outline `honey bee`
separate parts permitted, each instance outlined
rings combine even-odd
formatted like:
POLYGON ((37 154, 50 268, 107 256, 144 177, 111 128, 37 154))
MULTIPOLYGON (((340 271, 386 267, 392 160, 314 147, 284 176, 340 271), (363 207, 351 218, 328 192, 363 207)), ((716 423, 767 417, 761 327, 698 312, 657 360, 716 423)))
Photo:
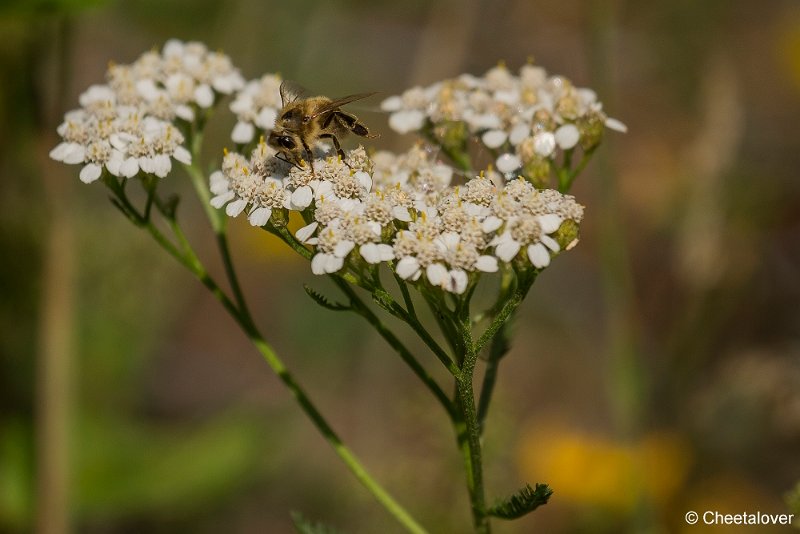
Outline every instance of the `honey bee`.
POLYGON ((280 87, 282 107, 274 128, 268 137, 268 144, 278 151, 278 158, 301 168, 307 160, 314 174, 312 146, 318 139, 330 139, 338 155, 346 162, 345 154, 340 145, 339 138, 351 133, 363 137, 377 137, 370 135, 368 128, 355 116, 340 109, 344 105, 377 94, 373 92, 355 94, 335 99, 323 96, 307 97, 302 96, 304 91, 290 82, 284 81, 280 87))

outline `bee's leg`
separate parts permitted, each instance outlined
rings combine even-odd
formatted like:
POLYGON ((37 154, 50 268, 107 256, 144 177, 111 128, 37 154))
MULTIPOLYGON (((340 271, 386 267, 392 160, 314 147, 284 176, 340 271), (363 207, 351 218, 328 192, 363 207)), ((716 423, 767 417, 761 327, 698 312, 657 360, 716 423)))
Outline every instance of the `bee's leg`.
POLYGON ((280 153, 276 153, 274 157, 299 169, 302 169, 297 163, 288 159, 280 153))
POLYGON ((337 137, 333 134, 323 134, 319 136, 322 138, 329 138, 331 139, 337 154, 341 158, 343 162, 349 166, 347 163, 345 152, 341 149, 340 143, 337 137))
POLYGON ((310 166, 312 175, 315 177, 315 174, 313 160, 313 153, 304 138, 302 144, 304 148, 306 157, 310 166))
POLYGON ((380 136, 378 135, 371 135, 367 127, 359 121, 357 117, 341 111, 338 111, 335 115, 337 121, 342 127, 356 135, 368 138, 375 138, 380 136))

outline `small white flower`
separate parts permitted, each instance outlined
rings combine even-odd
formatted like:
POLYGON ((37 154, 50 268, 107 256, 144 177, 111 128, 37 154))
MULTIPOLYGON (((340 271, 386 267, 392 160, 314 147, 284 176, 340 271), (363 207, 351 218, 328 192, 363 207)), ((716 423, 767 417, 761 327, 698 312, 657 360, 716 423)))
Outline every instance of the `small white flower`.
POLYGON ((265 225, 269 220, 271 216, 272 212, 271 208, 263 207, 257 207, 252 211, 248 217, 249 222, 253 226, 260 227, 265 225))
POLYGON ((507 133, 501 130, 490 130, 483 134, 482 139, 483 143, 489 148, 497 148, 503 145, 506 141, 508 137, 507 133))
POLYGON ((627 126, 619 120, 610 117, 605 120, 605 126, 611 129, 619 132, 626 133, 627 131, 627 126))
POLYGON ((309 240, 316 230, 320 223, 317 222, 312 222, 312 223, 299 229, 296 233, 296 237, 301 243, 305 243, 309 240))
POLYGON ((533 137, 534 141, 534 149, 536 153, 544 157, 549 157, 554 151, 556 147, 556 140, 554 134, 550 132, 539 132, 533 137))
POLYGON ((255 133, 255 125, 246 122, 238 121, 236 124, 232 132, 231 137, 234 142, 240 144, 246 144, 253 140, 255 133))
POLYGON ((396 273, 404 280, 409 279, 416 281, 420 277, 421 273, 420 264, 416 257, 408 256, 401 259, 398 262, 395 268, 396 273))
POLYGON ((514 154, 507 153, 499 156, 496 161, 496 166, 499 171, 503 173, 510 173, 520 168, 522 163, 519 157, 514 154))
POLYGON ((79 175, 81 181, 85 183, 90 183, 96 180, 100 177, 102 172, 102 168, 98 165, 90 163, 84 167, 81 171, 79 175))
POLYGON ((509 135, 509 141, 512 145, 517 146, 525 139, 530 135, 530 127, 526 124, 518 124, 513 127, 509 135))
POLYGON ((393 249, 389 244, 373 243, 368 243, 361 246, 359 250, 360 254, 364 259, 366 261, 371 264, 376 264, 394 259, 394 254, 393 249))
POLYGON ((578 128, 573 124, 565 124, 557 129, 555 133, 555 141, 561 149, 567 150, 576 146, 580 138, 580 134, 578 128))
POLYGON ((411 132, 420 130, 424 124, 425 116, 423 112, 418 110, 401 110, 392 114, 389 119, 389 126, 395 131, 401 134, 405 134, 411 132))

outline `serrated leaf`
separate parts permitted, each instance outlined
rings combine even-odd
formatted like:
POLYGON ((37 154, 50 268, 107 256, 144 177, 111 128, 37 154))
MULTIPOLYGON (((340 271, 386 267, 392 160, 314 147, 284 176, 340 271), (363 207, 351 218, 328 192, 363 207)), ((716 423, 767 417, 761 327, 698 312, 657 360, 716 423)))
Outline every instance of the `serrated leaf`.
POLYGON ((300 512, 292 511, 291 515, 295 528, 299 534, 343 534, 339 530, 328 526, 320 522, 312 522, 304 517, 300 512))
POLYGON ((547 485, 537 483, 533 489, 529 484, 514 494, 504 499, 499 501, 487 511, 488 514, 503 519, 516 519, 525 515, 533 511, 540 506, 546 504, 554 491, 547 485))
POLYGON ((350 306, 345 305, 337 302, 333 302, 329 301, 326 297, 316 291, 306 284, 304 284, 303 287, 306 292, 316 303, 325 308, 335 311, 345 311, 350 309, 350 306))

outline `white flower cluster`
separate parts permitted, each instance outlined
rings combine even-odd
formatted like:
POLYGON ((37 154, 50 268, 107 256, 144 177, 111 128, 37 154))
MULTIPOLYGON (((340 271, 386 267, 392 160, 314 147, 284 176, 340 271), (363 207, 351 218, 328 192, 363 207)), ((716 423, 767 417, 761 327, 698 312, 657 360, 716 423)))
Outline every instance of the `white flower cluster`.
POLYGON ((482 78, 466 74, 425 87, 414 87, 397 96, 386 98, 380 106, 390 114, 389 127, 400 133, 414 132, 454 122, 464 123, 471 134, 478 136, 483 144, 496 156, 496 168, 510 178, 521 168, 555 158, 559 150, 570 150, 580 144, 587 150, 599 143, 604 127, 624 132, 626 128, 621 122, 605 115, 594 91, 584 88, 577 88, 566 78, 559 76, 549 76, 544 68, 532 64, 524 65, 516 76, 502 64, 491 69, 482 78))
MULTIPOLYGON (((316 274, 335 273, 347 267, 355 269, 387 262, 400 277, 412 281, 425 280, 432 285, 456 294, 464 293, 473 273, 498 271, 500 261, 540 269, 549 265, 551 258, 561 248, 554 235, 567 220, 579 224, 583 216, 583 207, 570 196, 551 190, 538 190, 523 179, 512 180, 500 188, 486 176, 475 177, 462 185, 451 185, 452 169, 435 161, 420 145, 399 156, 382 151, 369 158, 362 146, 350 152, 346 162, 334 156, 314 160, 314 169, 291 167, 274 157, 274 152, 262 140, 248 158, 236 153, 226 153, 221 170, 211 175, 212 206, 225 209, 232 218, 246 211, 251 225, 264 226, 278 210, 299 210, 308 224, 296 232, 298 241, 314 247, 311 269, 316 274)), ((279 220, 285 223, 287 215, 284 211, 279 220)))
POLYGON ((114 176, 129 178, 134 177, 141 171, 165 178, 172 168, 171 157, 186 164, 191 164, 191 153, 183 146, 184 138, 180 131, 171 123, 148 115, 137 106, 120 105, 113 90, 106 86, 92 86, 79 97, 82 108, 68 112, 57 130, 63 140, 49 153, 52 159, 69 164, 84 164, 79 176, 84 183, 91 183, 100 177, 104 167, 114 176))
POLYGON ((136 176, 140 171, 164 177, 170 172, 173 158, 185 164, 191 164, 191 155, 183 145, 184 137, 172 121, 177 118, 193 122, 197 110, 212 107, 217 94, 230 94, 245 85, 241 75, 225 54, 210 51, 201 43, 169 40, 160 53, 153 51, 145 53, 130 65, 111 65, 107 72, 107 84, 92 86, 79 97, 81 108, 66 113, 64 121, 57 130, 63 141, 50 152, 51 159, 70 164, 84 164, 79 178, 87 184, 101 177, 104 166, 112 175, 129 178, 136 176))
POLYGON ((273 74, 266 74, 259 79, 250 81, 236 95, 229 108, 237 115, 237 122, 231 134, 231 138, 235 143, 244 144, 251 142, 255 138, 257 131, 263 134, 274 128, 278 113, 282 106, 280 88, 282 81, 279 75, 273 74))
POLYGON ((244 79, 227 55, 209 51, 204 44, 197 42, 184 42, 174 39, 166 42, 161 52, 152 51, 145 53, 130 65, 110 65, 107 74, 108 85, 114 90, 121 104, 140 106, 150 115, 166 120, 171 120, 176 117, 190 122, 194 120, 196 109, 206 109, 212 107, 218 94, 228 95, 244 87, 244 79))

